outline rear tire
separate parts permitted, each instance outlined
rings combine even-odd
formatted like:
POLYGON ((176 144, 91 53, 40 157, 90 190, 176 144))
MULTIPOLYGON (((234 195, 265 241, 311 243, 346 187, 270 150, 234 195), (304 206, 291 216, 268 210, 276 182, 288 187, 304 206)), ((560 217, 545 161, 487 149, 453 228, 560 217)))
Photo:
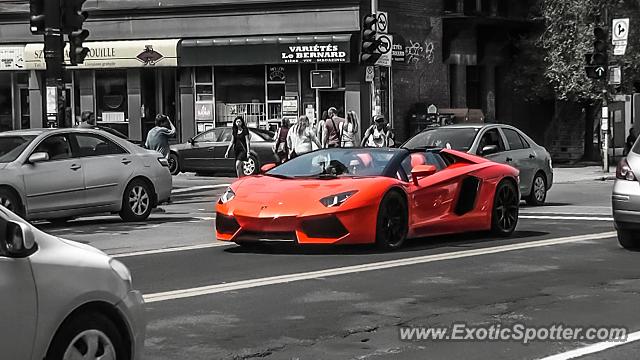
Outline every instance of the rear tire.
POLYGON ((24 208, 20 200, 13 191, 6 188, 0 188, 0 205, 1 205, 13 212, 19 216, 24 218, 24 208))
POLYGON ((148 184, 140 179, 135 179, 127 186, 123 195, 122 208, 118 215, 126 222, 134 222, 143 221, 147 219, 151 213, 153 208, 153 192, 148 184))
POLYGON ((401 194, 396 191, 391 191, 384 196, 380 204, 377 217, 376 228, 376 244, 381 250, 390 251, 400 248, 405 242, 408 232, 408 210, 406 200, 401 194))
POLYGON ((170 173, 173 175, 177 175, 181 172, 180 167, 179 160, 178 156, 174 153, 170 153, 168 159, 170 173))
POLYGON ((519 208, 519 203, 520 201, 518 191, 516 187, 511 181, 504 180, 498 184, 494 198, 494 204, 492 210, 492 226, 491 231, 494 235, 502 237, 508 237, 514 232, 518 222, 519 208))
POLYGON ((542 206, 545 202, 547 194, 547 186, 545 176, 543 172, 538 172, 534 177, 530 193, 526 200, 527 203, 532 206, 542 206))
POLYGON ((619 244, 624 248, 631 250, 640 250, 640 235, 629 230, 617 230, 619 244))
POLYGON ((107 317, 99 313, 90 312, 79 314, 64 322, 62 326, 58 331, 53 339, 50 347, 47 352, 45 360, 58 360, 75 358, 73 356, 90 359, 97 359, 111 352, 116 360, 130 360, 130 355, 125 345, 123 338, 114 322, 107 317))

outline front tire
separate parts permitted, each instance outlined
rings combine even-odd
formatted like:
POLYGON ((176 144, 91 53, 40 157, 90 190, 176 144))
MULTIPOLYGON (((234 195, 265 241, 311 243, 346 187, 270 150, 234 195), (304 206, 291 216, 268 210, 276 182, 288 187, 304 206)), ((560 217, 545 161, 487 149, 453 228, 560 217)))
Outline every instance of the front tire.
POLYGON ((494 235, 504 237, 508 237, 514 232, 518 222, 519 208, 519 203, 520 201, 518 191, 516 187, 511 181, 503 180, 498 186, 494 198, 494 203, 492 211, 492 226, 491 230, 494 235))
POLYGON ((624 248, 630 250, 640 250, 640 235, 629 230, 618 230, 617 232, 619 244, 624 248))
POLYGON ((179 159, 176 153, 170 153, 168 159, 170 173, 173 175, 177 175, 181 172, 179 163, 179 159))
POLYGON ((20 200, 15 194, 14 192, 8 189, 4 188, 0 188, 0 204, 9 210, 13 212, 19 216, 24 218, 24 209, 20 200))
POLYGON ((545 176, 542 172, 538 172, 534 177, 530 194, 526 199, 527 203, 532 206, 541 206, 545 203, 547 194, 547 186, 545 176))
POLYGON ((45 360, 92 359, 100 359, 131 360, 129 352, 126 347, 123 338, 114 322, 107 317, 99 313, 92 312, 78 315, 65 322, 56 334, 47 353, 45 360))
POLYGON ((134 222, 143 221, 147 219, 151 213, 153 205, 152 199, 153 197, 153 192, 149 185, 145 182, 139 179, 135 179, 127 186, 123 195, 122 208, 118 215, 126 222, 134 222))
POLYGON ((404 243, 408 233, 408 210, 406 200, 401 194, 396 191, 391 191, 384 196, 379 207, 376 225, 376 244, 381 250, 390 251, 400 248, 404 243))
POLYGON ((243 162, 243 175, 248 176, 254 175, 258 173, 260 168, 260 164, 259 161, 256 156, 250 154, 247 161, 243 162))

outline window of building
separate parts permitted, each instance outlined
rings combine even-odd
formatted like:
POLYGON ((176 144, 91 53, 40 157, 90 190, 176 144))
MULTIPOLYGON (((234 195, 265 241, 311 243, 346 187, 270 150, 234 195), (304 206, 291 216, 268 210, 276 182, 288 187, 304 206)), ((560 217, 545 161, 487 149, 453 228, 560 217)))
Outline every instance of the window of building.
POLYGON ((96 118, 98 122, 109 123, 119 123, 128 122, 127 93, 127 78, 125 70, 101 70, 95 72, 96 92, 96 118))
POLYGON ((197 67, 195 70, 195 109, 196 129, 197 133, 202 133, 214 127, 214 90, 213 67, 197 67))
POLYGON ((13 129, 13 108, 12 85, 11 72, 5 71, 0 73, 0 131, 5 131, 13 129))
POLYGON ((458 12, 458 4, 459 0, 444 0, 444 11, 446 12, 450 12, 454 13, 458 12))
POLYGON ((478 66, 467 66, 467 107, 474 109, 482 109, 481 79, 480 73, 482 68, 478 66))
POLYGON ((215 67, 214 72, 215 82, 216 126, 231 126, 234 119, 238 116, 242 116, 248 126, 257 127, 261 123, 266 123, 267 117, 266 100, 265 68, 264 64, 259 66, 215 67))

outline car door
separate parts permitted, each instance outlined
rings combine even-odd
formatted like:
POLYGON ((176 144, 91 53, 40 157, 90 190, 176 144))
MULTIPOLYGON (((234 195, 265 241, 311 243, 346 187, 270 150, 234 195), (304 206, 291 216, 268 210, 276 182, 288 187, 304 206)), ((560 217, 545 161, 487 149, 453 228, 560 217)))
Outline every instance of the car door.
POLYGON ((181 150, 183 163, 182 168, 187 171, 209 170, 213 168, 214 151, 216 143, 219 138, 222 131, 219 127, 205 132, 195 137, 190 145, 187 149, 181 150))
POLYGON ((74 152, 80 160, 84 169, 86 196, 86 205, 92 207, 119 204, 122 200, 123 188, 133 173, 135 162, 131 155, 119 145, 103 136, 91 133, 78 133, 71 136, 72 144, 75 148, 74 152))
MULTIPOLYGON (((31 359, 34 339, 37 325, 37 292, 29 258, 10 258, 0 253, 0 306, 2 310, 2 321, 0 325, 0 347, 3 359, 31 359)), ((6 242, 7 230, 7 218, 0 210, 0 241, 6 242)))
POLYGON ((505 153, 507 149, 506 148, 505 142, 502 134, 497 127, 493 127, 484 130, 479 136, 479 143, 477 149, 477 154, 486 158, 492 161, 500 163, 509 164, 510 157, 505 153), (496 146, 496 151, 485 155, 482 151, 485 146, 492 146, 490 145, 496 146))
POLYGON ((38 152, 47 152, 50 160, 33 164, 26 162, 21 169, 25 185, 28 210, 30 214, 35 214, 46 212, 81 208, 85 206, 86 192, 85 193, 84 174, 81 159, 73 157, 69 135, 57 133, 49 136, 38 144, 31 154, 38 152))
POLYGON ((520 172, 520 190, 522 194, 528 194, 533 182, 533 178, 537 169, 537 161, 536 154, 528 143, 518 131, 512 128, 506 127, 502 127, 502 131, 506 138, 509 149, 507 152, 509 158, 512 159, 511 165, 517 168, 520 172))
MULTIPOLYGON (((226 151, 233 136, 232 133, 232 128, 219 128, 220 134, 219 141, 215 143, 214 158, 215 168, 218 169, 232 170, 235 169, 235 161, 234 150, 232 146, 228 159, 225 157, 226 151)), ((250 131, 250 141, 254 136, 250 131)))

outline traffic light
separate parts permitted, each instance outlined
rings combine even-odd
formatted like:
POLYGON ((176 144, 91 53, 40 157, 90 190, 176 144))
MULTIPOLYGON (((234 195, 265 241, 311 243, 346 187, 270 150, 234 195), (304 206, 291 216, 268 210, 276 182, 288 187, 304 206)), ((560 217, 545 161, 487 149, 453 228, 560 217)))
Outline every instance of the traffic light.
POLYGON ((83 47, 83 42, 87 39, 89 35, 89 31, 85 29, 81 29, 73 32, 68 35, 70 47, 69 56, 71 65, 77 65, 83 63, 90 50, 89 48, 83 47))
POLYGON ((30 30, 32 34, 36 35, 40 35, 44 34, 45 28, 45 17, 44 0, 30 0, 30 30))
POLYGON ((593 53, 585 54, 585 69, 588 77, 594 79, 602 79, 606 77, 608 65, 608 33, 605 27, 595 26, 594 32, 593 53))
POLYGON ((379 43, 377 39, 377 18, 375 14, 369 14, 364 17, 362 26, 361 41, 361 47, 360 62, 364 65, 374 65, 381 55, 378 49, 379 43))

